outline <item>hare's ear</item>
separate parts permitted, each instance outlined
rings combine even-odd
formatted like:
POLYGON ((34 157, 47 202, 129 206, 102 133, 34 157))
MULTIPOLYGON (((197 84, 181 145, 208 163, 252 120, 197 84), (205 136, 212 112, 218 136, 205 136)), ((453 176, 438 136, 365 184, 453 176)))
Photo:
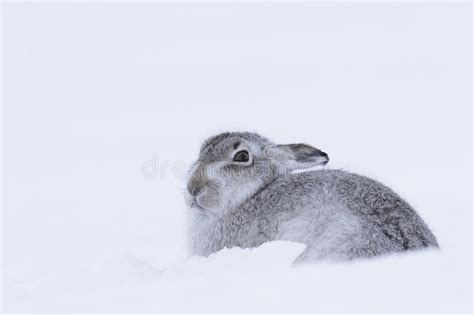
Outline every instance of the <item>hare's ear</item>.
POLYGON ((277 145, 270 151, 274 151, 273 157, 274 161, 278 164, 281 171, 286 172, 301 169, 306 169, 314 167, 320 165, 325 165, 329 160, 328 155, 324 152, 309 145, 305 144, 287 144, 285 145, 277 145))

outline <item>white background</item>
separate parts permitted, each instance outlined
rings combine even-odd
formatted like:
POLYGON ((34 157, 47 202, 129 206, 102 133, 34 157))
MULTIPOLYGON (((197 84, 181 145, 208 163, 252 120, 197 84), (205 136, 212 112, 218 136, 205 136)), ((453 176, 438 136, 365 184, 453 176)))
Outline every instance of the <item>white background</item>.
POLYGON ((2 120, 3 136, 2 274, 3 312, 205 311, 444 312, 468 312, 471 308, 472 221, 471 214, 471 10, 469 4, 319 2, 315 3, 212 3, 2 4, 2 120), (259 132, 278 143, 307 142, 330 154, 330 167, 342 168, 368 175, 392 187, 411 203, 437 235, 442 250, 341 265, 317 265, 302 269, 288 267, 301 248, 297 244, 275 243, 254 251, 230 249, 209 259, 183 259, 184 181, 179 175, 196 156, 200 144, 206 137, 225 130, 249 130, 259 132), (150 168, 153 157, 158 168, 150 168))

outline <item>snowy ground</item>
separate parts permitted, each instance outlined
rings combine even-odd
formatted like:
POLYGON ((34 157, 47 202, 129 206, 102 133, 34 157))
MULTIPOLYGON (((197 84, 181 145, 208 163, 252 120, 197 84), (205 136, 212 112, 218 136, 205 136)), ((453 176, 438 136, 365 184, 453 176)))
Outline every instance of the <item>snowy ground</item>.
POLYGON ((287 242, 271 242, 252 250, 226 249, 208 258, 193 258, 168 266, 160 264, 160 256, 148 257, 155 247, 147 247, 145 256, 129 253, 106 259, 97 264, 56 271, 27 284, 7 283, 5 300, 15 306, 15 311, 34 312, 62 312, 70 310, 77 312, 97 311, 130 312, 268 312, 302 312, 310 310, 324 312, 380 312, 389 310, 394 312, 461 311, 469 308, 469 303, 459 305, 457 301, 469 301, 468 291, 459 282, 456 270, 446 270, 446 265, 451 263, 441 254, 433 251, 414 254, 403 257, 385 257, 376 260, 347 264, 307 266, 290 268, 291 262, 303 249, 304 245, 287 242), (445 288, 440 288, 439 283, 449 286, 458 296, 454 301, 445 288))
POLYGON ((469 312, 472 306, 471 66, 470 10, 467 4, 359 4, 340 2, 333 4, 143 4, 3 4, 2 135, 2 312, 179 312, 469 312), (201 141, 213 133, 229 129, 257 131, 279 143, 306 142, 326 151, 331 156, 330 167, 350 169, 382 181, 408 200, 437 235, 442 250, 397 255, 347 264, 324 264, 295 268, 290 263, 303 249, 301 244, 282 242, 268 243, 257 249, 226 249, 206 259, 184 255, 183 172, 196 155, 201 141))

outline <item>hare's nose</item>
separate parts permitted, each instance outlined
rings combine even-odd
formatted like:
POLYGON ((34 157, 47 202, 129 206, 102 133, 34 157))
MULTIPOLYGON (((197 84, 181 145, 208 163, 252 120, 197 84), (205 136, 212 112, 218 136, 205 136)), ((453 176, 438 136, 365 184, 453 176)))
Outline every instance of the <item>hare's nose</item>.
POLYGON ((199 194, 202 189, 202 187, 197 186, 193 185, 189 185, 188 187, 188 191, 191 195, 195 197, 196 196, 199 194))

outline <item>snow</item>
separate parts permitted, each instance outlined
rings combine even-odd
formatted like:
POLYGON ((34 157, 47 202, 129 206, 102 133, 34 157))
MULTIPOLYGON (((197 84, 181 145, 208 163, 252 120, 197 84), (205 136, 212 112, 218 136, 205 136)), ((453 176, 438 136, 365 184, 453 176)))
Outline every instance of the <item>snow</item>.
MULTIPOLYGON (((403 257, 386 257, 371 261, 335 265, 320 264, 316 267, 291 267, 292 260, 304 249, 304 245, 288 242, 271 242, 252 250, 239 248, 225 249, 207 258, 193 257, 168 267, 153 264, 139 256, 128 253, 101 262, 91 267, 57 271, 25 286, 19 283, 5 287, 8 294, 6 300, 21 306, 15 311, 30 312, 64 312, 71 309, 81 313, 88 310, 103 311, 169 312, 180 311, 188 312, 217 311, 224 312, 303 311, 309 309, 313 311, 383 311, 387 304, 393 306, 393 311, 406 311, 402 304, 397 304, 393 299, 402 300, 406 303, 412 300, 422 300, 426 303, 433 299, 443 299, 444 292, 436 288, 436 282, 449 280, 449 274, 439 275, 436 270, 443 265, 439 253, 431 252, 419 253, 403 257), (428 292, 418 293, 428 288, 432 289, 428 292), (372 290, 382 286, 384 290, 372 290)), ((445 305, 446 310, 452 310, 451 305, 445 305)), ((147 254, 154 249, 151 245, 147 254)), ((414 309, 410 311, 423 311, 414 309)))
POLYGON ((378 258, 374 260, 335 264, 322 263, 315 266, 292 266, 292 262, 304 248, 303 244, 278 241, 265 244, 255 249, 225 249, 207 258, 193 257, 169 266, 159 265, 159 257, 148 257, 154 248, 150 243, 143 258, 138 254, 126 253, 116 257, 111 257, 96 264, 72 270, 58 270, 26 285, 19 283, 7 285, 5 299, 16 306, 15 311, 26 312, 65 312, 72 309, 76 312, 98 311, 107 312, 301 312, 309 310, 316 312, 381 312, 387 310, 388 305, 393 312, 425 312, 425 307, 416 308, 412 305, 433 305, 436 300, 436 311, 457 311, 469 305, 453 305, 446 300, 445 289, 439 287, 439 283, 452 284, 451 289, 456 291, 461 299, 469 299, 462 290, 458 291, 452 277, 456 272, 440 272, 449 261, 435 250, 378 258))
POLYGON ((3 4, 2 25, 2 313, 27 312, 304 312, 470 312, 472 305, 472 199, 471 18, 468 4, 336 3, 187 4, 183 3, 3 4), (437 236, 442 249, 401 254, 348 263, 292 266, 292 261, 305 248, 301 243, 271 242, 254 249, 227 248, 207 258, 188 257, 184 249, 184 175, 204 138, 227 129, 256 131, 279 143, 307 142, 330 154, 328 167, 348 169, 374 178, 393 188, 411 203, 437 236))

